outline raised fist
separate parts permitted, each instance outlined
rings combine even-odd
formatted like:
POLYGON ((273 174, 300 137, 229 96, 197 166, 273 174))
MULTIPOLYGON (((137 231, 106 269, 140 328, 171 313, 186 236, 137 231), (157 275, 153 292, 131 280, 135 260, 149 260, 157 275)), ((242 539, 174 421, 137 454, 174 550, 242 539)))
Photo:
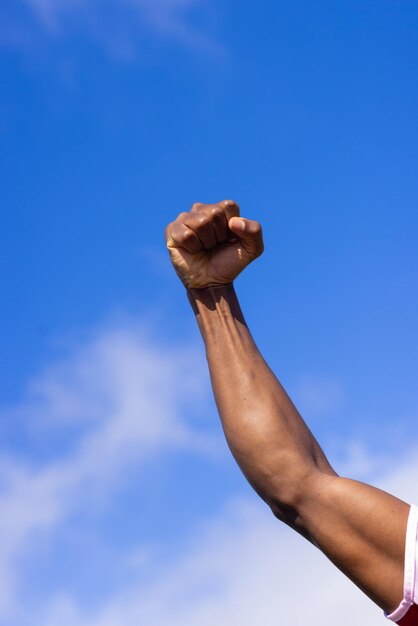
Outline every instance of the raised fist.
POLYGON ((195 203, 189 213, 181 213, 176 220, 168 225, 165 232, 167 245, 174 268, 185 286, 190 289, 200 289, 232 283, 245 267, 262 254, 264 250, 261 225, 257 222, 240 217, 240 209, 235 202, 227 200, 214 204, 195 203))

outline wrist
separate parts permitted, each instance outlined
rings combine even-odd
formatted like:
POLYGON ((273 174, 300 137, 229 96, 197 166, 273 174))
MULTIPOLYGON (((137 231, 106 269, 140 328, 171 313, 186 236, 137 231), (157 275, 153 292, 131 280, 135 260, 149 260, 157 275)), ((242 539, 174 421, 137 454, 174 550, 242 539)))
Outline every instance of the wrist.
POLYGON ((240 329, 246 328, 246 323, 232 282, 231 284, 208 287, 203 289, 187 289, 188 297, 193 309, 201 332, 205 341, 216 338, 219 340, 226 329, 229 333, 234 328, 236 333, 240 329))
POLYGON ((234 282, 223 284, 218 284, 208 285, 204 287, 187 287, 186 285, 186 290, 190 298, 190 295, 194 299, 203 300, 207 300, 227 295, 234 291, 234 282))
POLYGON ((222 285, 214 285, 203 288, 187 288, 187 292, 188 298, 196 314, 206 311, 204 310, 214 311, 220 307, 225 308, 237 299, 233 283, 222 285))

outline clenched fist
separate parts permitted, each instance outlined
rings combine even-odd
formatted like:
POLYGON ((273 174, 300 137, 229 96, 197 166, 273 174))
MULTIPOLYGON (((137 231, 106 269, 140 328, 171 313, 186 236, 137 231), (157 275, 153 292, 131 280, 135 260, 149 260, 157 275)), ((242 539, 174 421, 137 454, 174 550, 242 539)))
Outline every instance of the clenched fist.
POLYGON ((168 225, 165 232, 167 245, 174 268, 185 286, 190 289, 200 289, 232 283, 245 267, 262 254, 264 248, 261 227, 258 222, 241 218, 239 207, 235 202, 228 200, 213 204, 195 203, 189 213, 181 213, 176 220, 168 225))

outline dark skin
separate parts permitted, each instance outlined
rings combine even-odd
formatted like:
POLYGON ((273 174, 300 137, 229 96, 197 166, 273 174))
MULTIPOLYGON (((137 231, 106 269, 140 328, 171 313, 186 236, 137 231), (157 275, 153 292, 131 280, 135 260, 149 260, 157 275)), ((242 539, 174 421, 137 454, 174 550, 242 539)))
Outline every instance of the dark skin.
POLYGON ((194 204, 190 212, 181 213, 166 229, 166 241, 174 268, 187 290, 205 345, 213 390, 228 445, 246 478, 277 518, 297 531, 319 548, 327 557, 380 607, 389 613, 396 609, 403 597, 405 538, 409 505, 395 497, 369 485, 338 476, 329 463, 323 451, 283 388, 261 355, 245 322, 233 285, 237 276, 264 251, 260 223, 240 217, 240 209, 235 202, 227 200, 216 204, 194 204))

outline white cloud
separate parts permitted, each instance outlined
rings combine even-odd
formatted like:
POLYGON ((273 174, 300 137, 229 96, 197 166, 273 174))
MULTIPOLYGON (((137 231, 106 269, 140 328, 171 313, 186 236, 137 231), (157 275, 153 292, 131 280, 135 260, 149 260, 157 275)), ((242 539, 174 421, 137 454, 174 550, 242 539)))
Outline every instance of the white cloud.
MULTIPOLYGON (((30 423, 30 441, 65 433, 69 441, 65 453, 49 453, 48 458, 37 462, 26 453, 26 463, 7 456, 0 457, 0 623, 33 626, 34 607, 19 596, 22 564, 39 538, 50 546, 56 533, 97 494, 111 503, 116 484, 128 480, 131 468, 163 457, 168 450, 192 450, 209 454, 217 451, 217 442, 195 430, 184 417, 185 404, 197 404, 206 397, 207 374, 200 347, 176 348, 155 340, 135 325, 126 323, 106 328, 75 346, 30 382, 26 400, 8 415, 30 423)), ((248 501, 238 499, 225 505, 218 515, 199 524, 189 539, 173 537, 171 542, 182 544, 181 556, 163 557, 163 545, 131 545, 131 554, 116 549, 106 562, 111 570, 116 557, 127 574, 109 592, 89 603, 70 578, 58 594, 53 585, 46 587, 35 608, 38 626, 113 626, 136 624, 159 626, 249 626, 286 624, 321 626, 347 626, 363 622, 371 626, 385 623, 381 612, 309 544, 276 521, 264 505, 254 498, 248 501)), ((349 444, 345 460, 347 475, 380 470, 378 485, 410 501, 416 500, 418 465, 415 454, 403 459, 396 469, 385 468, 365 448, 349 444)), ((82 545, 76 550, 82 560, 82 545)), ((61 559, 58 551, 52 558, 61 559)))
POLYGON ((0 11, 1 22, 7 24, 7 28, 0 27, 0 43, 8 47, 27 48, 35 41, 46 40, 57 40, 68 37, 74 38, 75 33, 91 39, 113 56, 126 59, 130 59, 137 56, 143 46, 144 35, 148 33, 155 37, 167 38, 191 48, 217 54, 220 47, 199 27, 195 26, 195 18, 206 14, 211 5, 201 0, 21 0, 21 7, 25 7, 30 15, 7 10, 7 3, 0 11))
POLYGON ((192 348, 176 349, 151 340, 139 329, 132 326, 104 330, 39 375, 29 386, 28 396, 25 402, 5 415, 5 420, 19 417, 29 423, 33 441, 41 436, 48 437, 49 460, 34 462, 26 452, 26 463, 5 455, 0 458, 0 608, 4 614, 13 607, 15 582, 20 557, 39 532, 50 534, 87 501, 95 497, 109 497, 114 487, 128 475, 128 470, 168 450, 187 449, 206 454, 216 453, 216 442, 189 426, 184 416, 186 401, 191 404, 205 398, 206 385, 202 362, 196 355, 201 352, 192 348), (66 433, 72 443, 66 453, 52 454, 56 433, 66 433), (77 431, 70 437, 73 428, 77 431))
MULTIPOLYGON (((70 596, 58 597, 50 606, 41 626, 53 626, 58 623, 68 626, 115 626, 121 624, 151 624, 155 626, 230 626, 236 624, 243 626, 276 626, 282 624, 322 626, 349 626, 366 623, 370 626, 378 626, 385 623, 382 612, 376 607, 318 551, 296 534, 280 525, 264 507, 253 502, 236 501, 229 504, 219 517, 206 523, 199 528, 183 557, 168 566, 164 564, 160 569, 159 576, 151 583, 134 583, 127 589, 115 594, 97 611, 90 614, 81 610, 70 596)), ((416 495, 416 481, 418 465, 414 455, 405 461, 399 471, 381 479, 381 486, 402 493, 410 502, 416 495)))

